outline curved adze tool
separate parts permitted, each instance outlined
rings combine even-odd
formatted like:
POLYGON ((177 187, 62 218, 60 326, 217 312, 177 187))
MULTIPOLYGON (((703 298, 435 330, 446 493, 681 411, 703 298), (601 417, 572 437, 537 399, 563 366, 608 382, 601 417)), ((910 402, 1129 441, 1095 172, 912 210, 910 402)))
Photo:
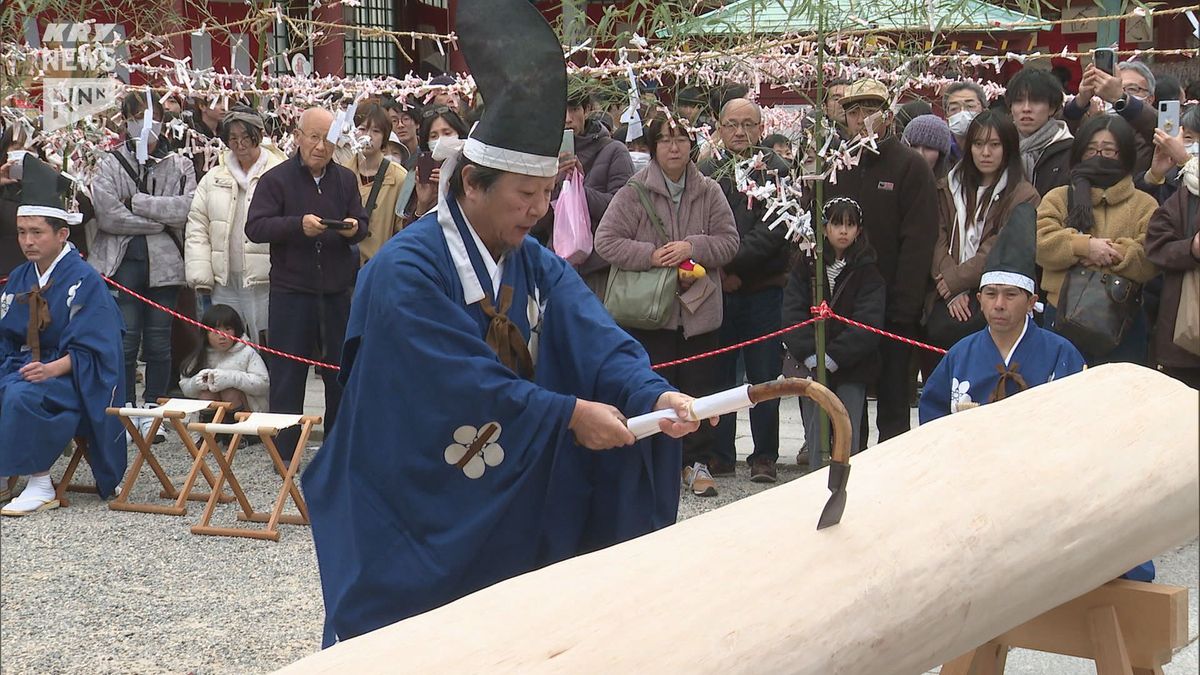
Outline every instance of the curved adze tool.
MULTIPOLYGON (((795 378, 786 378, 756 385, 747 385, 692 400, 687 421, 697 421, 732 413, 759 403, 791 396, 805 396, 816 402, 830 417, 833 427, 833 446, 829 480, 829 488, 832 494, 819 519, 818 530, 837 524, 840 520, 845 508, 847 493, 846 488, 849 472, 850 445, 852 436, 849 416, 844 406, 831 390, 811 380, 795 378)), ((674 410, 656 411, 629 419, 626 424, 636 438, 641 439, 659 432, 659 419, 679 420, 674 410)))
POLYGON ((830 389, 812 380, 795 378, 787 378, 750 386, 749 397, 755 403, 792 396, 802 396, 810 398, 822 408, 831 420, 833 444, 828 485, 831 495, 818 521, 818 530, 838 524, 843 514, 847 498, 847 485, 850 468, 849 462, 852 431, 848 413, 843 404, 830 389))

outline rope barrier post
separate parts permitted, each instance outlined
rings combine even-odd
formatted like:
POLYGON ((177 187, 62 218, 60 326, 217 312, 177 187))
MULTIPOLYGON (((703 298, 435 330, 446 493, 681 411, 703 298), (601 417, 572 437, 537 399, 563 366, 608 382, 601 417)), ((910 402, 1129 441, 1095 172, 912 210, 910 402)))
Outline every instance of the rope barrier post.
MULTIPOLYGON (((814 306, 824 305, 824 289, 826 281, 823 239, 824 235, 824 180, 817 179, 814 188, 814 202, 813 235, 816 254, 815 261, 814 289, 815 297, 814 306)), ((814 128, 817 148, 823 147, 825 130, 823 125, 825 86, 824 59, 826 34, 825 29, 825 0, 820 0, 818 8, 817 60, 816 79, 818 100, 814 108, 817 116, 814 128)), ((811 468, 815 452, 816 466, 820 466, 826 447, 830 447, 830 420, 824 409, 818 406, 817 411, 818 418, 819 442, 814 444, 814 439, 807 439, 811 468)), ((816 381, 823 386, 828 386, 826 367, 826 321, 818 320, 815 329, 816 363, 816 381)), ((816 175, 823 175, 825 169, 823 157, 819 153, 816 158, 816 175)))

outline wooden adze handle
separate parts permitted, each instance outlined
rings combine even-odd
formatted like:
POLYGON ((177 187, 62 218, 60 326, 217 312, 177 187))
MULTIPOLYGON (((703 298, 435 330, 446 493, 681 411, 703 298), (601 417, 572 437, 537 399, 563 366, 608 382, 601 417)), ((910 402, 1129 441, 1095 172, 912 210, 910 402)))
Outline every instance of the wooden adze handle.
MULTIPOLYGON (((831 460, 836 463, 849 464, 852 431, 848 413, 843 404, 830 389, 812 380, 796 378, 785 378, 751 386, 748 393, 751 401, 756 404, 766 401, 793 396, 801 396, 809 398, 818 404, 830 418, 833 427, 831 460)), ((810 439, 810 452, 818 451, 815 439, 810 439)))

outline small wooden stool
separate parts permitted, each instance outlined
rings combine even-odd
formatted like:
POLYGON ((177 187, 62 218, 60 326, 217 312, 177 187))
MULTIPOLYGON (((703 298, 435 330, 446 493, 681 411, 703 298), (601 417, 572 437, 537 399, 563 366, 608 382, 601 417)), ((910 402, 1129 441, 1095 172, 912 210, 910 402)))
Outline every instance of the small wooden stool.
POLYGON ((220 472, 199 524, 191 528, 192 534, 245 537, 279 541, 278 524, 310 525, 306 503, 294 481, 312 427, 321 422, 321 418, 296 414, 256 413, 238 413, 236 423, 191 423, 187 428, 201 433, 205 441, 201 449, 201 456, 210 451, 219 465, 220 472), (254 435, 259 437, 266 448, 277 473, 282 477, 282 485, 270 513, 254 511, 232 468, 242 435, 254 435), (238 515, 239 520, 266 524, 265 528, 237 528, 212 526, 210 522, 217 503, 216 496, 227 479, 242 510, 238 515), (280 430, 298 425, 302 427, 289 465, 285 467, 273 439, 280 430), (227 450, 223 455, 214 434, 232 434, 227 450), (299 512, 299 516, 282 514, 284 504, 289 495, 299 512))
MULTIPOLYGON (((198 473, 202 473, 211 488, 215 485, 216 479, 184 425, 184 421, 189 415, 205 410, 214 410, 214 422, 221 422, 231 404, 226 402, 191 399, 160 398, 158 408, 138 408, 134 407, 108 408, 106 412, 119 418, 138 449, 138 454, 126 473, 123 487, 118 495, 109 505, 110 510, 182 516, 187 512, 186 504, 187 500, 208 501, 210 493, 192 493, 198 473), (192 467, 181 489, 177 489, 154 455, 151 440, 166 419, 171 426, 193 459, 192 467), (139 477, 143 463, 148 464, 162 486, 160 498, 176 500, 173 505, 129 502, 132 490, 139 477), (144 437, 132 418, 154 418, 147 433, 144 437)), ((217 499, 223 503, 233 502, 233 495, 221 494, 217 499)))
POLYGON ((79 484, 71 482, 78 467, 81 459, 90 461, 87 456, 89 443, 86 437, 77 435, 73 440, 75 448, 61 479, 56 486, 56 498, 62 508, 70 507, 70 501, 65 492, 88 493, 94 494, 98 493, 96 486, 91 484, 79 484))
POLYGON ((1098 675, 1163 675, 1162 665, 1170 662, 1175 650, 1187 644, 1187 588, 1118 579, 1035 618, 942 666, 940 675, 999 675, 1003 673, 1009 648, 1016 647, 1095 660, 1098 675))

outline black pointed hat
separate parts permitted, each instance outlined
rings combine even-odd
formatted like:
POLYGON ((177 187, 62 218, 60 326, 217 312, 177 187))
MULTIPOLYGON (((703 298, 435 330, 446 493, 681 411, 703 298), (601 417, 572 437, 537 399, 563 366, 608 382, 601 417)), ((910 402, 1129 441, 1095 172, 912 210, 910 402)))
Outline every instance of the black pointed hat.
POLYGON ((66 196, 72 185, 72 180, 55 170, 32 153, 26 152, 22 161, 21 202, 17 211, 17 216, 42 216, 61 219, 70 224, 79 224, 82 220, 82 214, 69 212, 66 206, 66 196))
POLYGON ((1036 294, 1036 229, 1037 213, 1035 207, 1027 203, 1021 203, 1014 208, 1007 222, 997 236, 996 242, 987 257, 984 272, 980 281, 980 287, 992 284, 998 284, 1016 286, 1032 294, 1036 294))
POLYGON ((480 94, 487 105, 483 114, 464 146, 464 156, 478 164, 500 170, 526 175, 548 177, 556 175, 566 108, 566 69, 562 49, 557 36, 530 0, 459 0, 455 20, 459 46, 470 68, 480 94))

